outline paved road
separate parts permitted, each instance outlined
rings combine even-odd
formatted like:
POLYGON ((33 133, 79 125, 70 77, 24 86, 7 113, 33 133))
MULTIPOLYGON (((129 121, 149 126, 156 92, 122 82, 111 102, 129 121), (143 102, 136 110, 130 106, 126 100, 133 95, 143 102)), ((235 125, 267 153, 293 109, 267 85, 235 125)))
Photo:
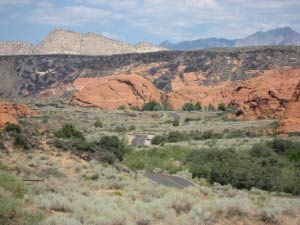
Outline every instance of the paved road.
POLYGON ((136 146, 145 146, 145 143, 147 139, 148 135, 136 135, 132 140, 131 145, 136 146))
POLYGON ((196 185, 192 182, 188 180, 181 177, 170 175, 164 174, 150 173, 148 172, 144 174, 144 176, 155 183, 168 187, 172 187, 174 188, 181 189, 185 188, 189 186, 193 186, 196 185))

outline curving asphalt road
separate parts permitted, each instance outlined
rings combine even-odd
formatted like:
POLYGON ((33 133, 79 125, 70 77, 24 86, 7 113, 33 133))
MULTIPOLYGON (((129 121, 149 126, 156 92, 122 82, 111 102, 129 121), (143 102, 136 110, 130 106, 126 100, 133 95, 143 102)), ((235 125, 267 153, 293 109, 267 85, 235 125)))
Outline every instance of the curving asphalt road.
POLYGON ((147 172, 147 173, 144 174, 144 178, 145 177, 153 182, 167 187, 171 187, 179 189, 183 189, 190 186, 194 186, 196 185, 192 182, 184 178, 177 176, 165 174, 160 174, 147 172))

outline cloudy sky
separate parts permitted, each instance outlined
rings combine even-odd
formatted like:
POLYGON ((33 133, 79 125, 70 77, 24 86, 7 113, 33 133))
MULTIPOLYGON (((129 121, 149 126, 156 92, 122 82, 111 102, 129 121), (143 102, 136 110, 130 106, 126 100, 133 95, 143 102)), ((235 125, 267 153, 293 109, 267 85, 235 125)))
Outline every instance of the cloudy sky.
POLYGON ((56 27, 81 32, 93 32, 107 36, 111 38, 132 43, 143 41, 151 42, 157 44, 165 40, 178 41, 182 40, 212 37, 241 38, 260 30, 266 30, 279 27, 290 26, 300 33, 300 0, 63 0, 0 0, 0 40, 21 40, 33 43, 37 43, 56 27))

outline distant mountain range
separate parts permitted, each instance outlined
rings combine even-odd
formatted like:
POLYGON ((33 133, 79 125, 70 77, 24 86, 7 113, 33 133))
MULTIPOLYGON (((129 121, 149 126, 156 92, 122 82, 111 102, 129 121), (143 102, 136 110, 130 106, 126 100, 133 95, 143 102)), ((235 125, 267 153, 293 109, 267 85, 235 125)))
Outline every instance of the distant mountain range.
POLYGON ((300 34, 295 31, 289 27, 279 28, 270 30, 265 32, 261 31, 255 33, 245 38, 241 39, 235 39, 231 40, 223 38, 211 38, 194 40, 188 41, 184 41, 176 43, 172 43, 168 41, 164 41, 160 46, 171 50, 193 50, 209 48, 232 47, 258 46, 269 45, 300 45, 300 34))
POLYGON ((93 33, 82 34, 77 32, 70 31, 61 29, 56 29, 47 36, 43 41, 36 45, 33 45, 29 43, 21 42, 0 42, 0 55, 34 55, 43 54, 41 55, 50 54, 63 54, 86 55, 108 55, 130 53, 136 53, 153 52, 167 50, 165 48, 147 43, 142 42, 136 45, 132 45, 118 41, 113 40, 104 36, 93 33))

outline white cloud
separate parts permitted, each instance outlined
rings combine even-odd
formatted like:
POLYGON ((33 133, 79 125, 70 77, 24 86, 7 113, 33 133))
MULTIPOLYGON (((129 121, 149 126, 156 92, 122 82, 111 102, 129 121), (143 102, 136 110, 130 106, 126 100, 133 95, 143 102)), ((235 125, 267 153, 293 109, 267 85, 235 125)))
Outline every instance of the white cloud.
MULTIPOLYGON (((66 0, 64 4, 53 5, 45 0, 44 2, 39 1, 36 5, 29 20, 34 23, 47 24, 58 26, 80 26, 95 22, 108 26, 117 22, 122 21, 122 26, 127 25, 129 29, 133 28, 142 30, 141 32, 155 36, 160 39, 180 40, 198 37, 203 38, 212 36, 230 38, 238 38, 246 36, 258 30, 265 30, 285 25, 294 27, 300 29, 300 13, 300 0, 288 0, 284 1, 280 0, 213 0, 66 0)), ((30 2, 30 0, 1 0, 8 2, 30 2)), ((117 38, 108 34, 112 38, 117 38)))
POLYGON ((82 5, 74 6, 67 6, 62 8, 58 8, 54 6, 49 4, 50 5, 45 5, 34 10, 32 16, 30 17, 30 21, 35 23, 52 25, 57 26, 78 26, 86 24, 90 22, 101 20, 106 21, 110 19, 119 20, 117 19, 122 19, 122 16, 107 10, 102 10, 104 9, 90 7, 82 5))

